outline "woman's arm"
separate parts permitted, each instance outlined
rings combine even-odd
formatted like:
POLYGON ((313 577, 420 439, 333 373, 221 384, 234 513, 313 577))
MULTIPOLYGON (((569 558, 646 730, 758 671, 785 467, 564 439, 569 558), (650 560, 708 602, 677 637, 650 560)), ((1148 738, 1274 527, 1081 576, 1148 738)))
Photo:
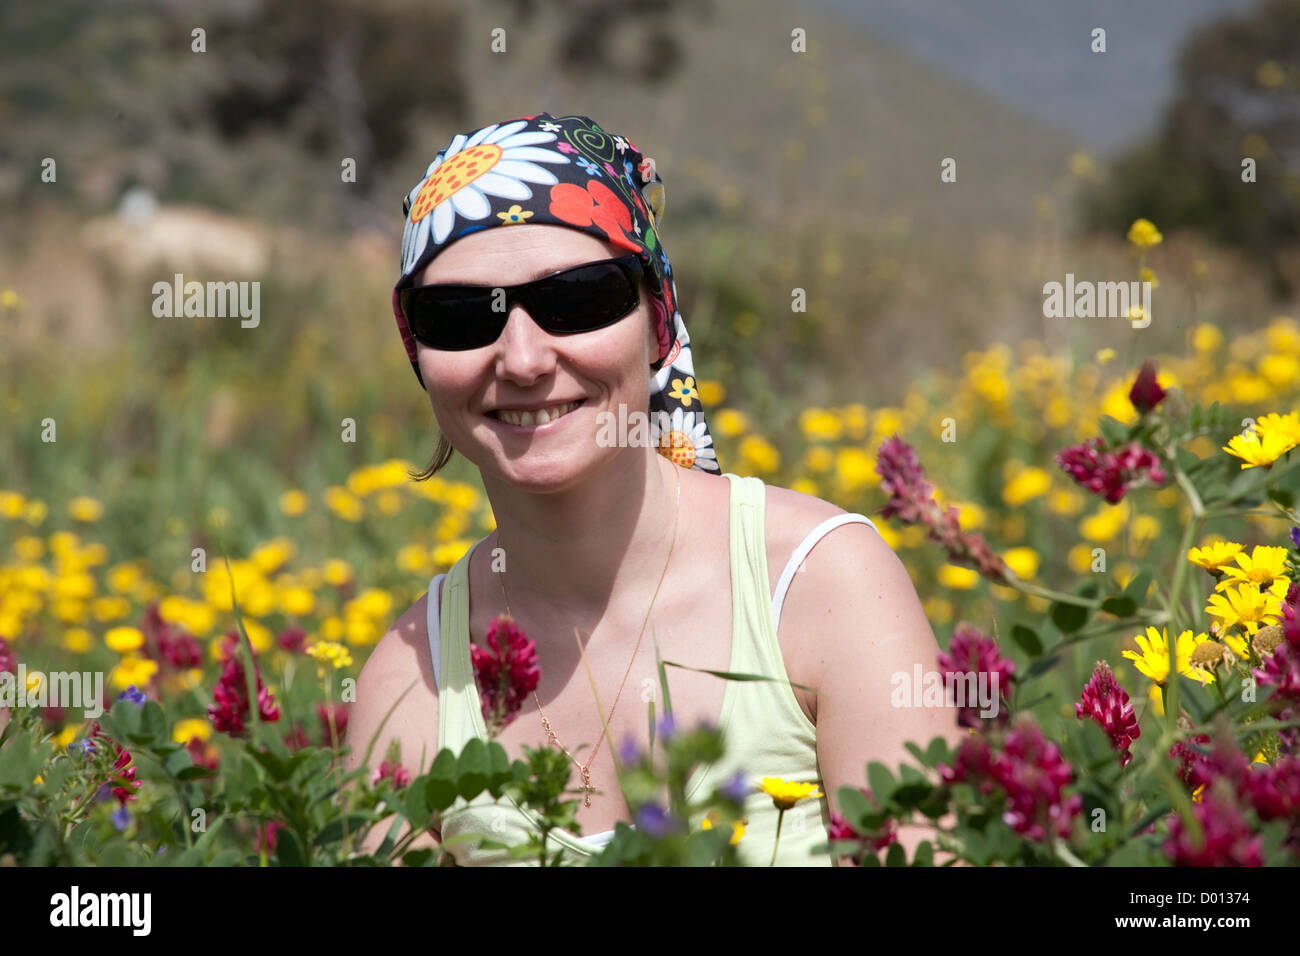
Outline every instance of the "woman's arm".
MULTIPOLYGON (((933 737, 942 736, 955 746, 962 738, 953 707, 923 707, 924 700, 904 700, 900 689, 904 678, 910 691, 918 664, 922 674, 937 670, 938 645, 910 577, 899 558, 873 528, 857 522, 833 529, 812 550, 790 588, 782 614, 782 624, 801 636, 796 645, 808 656, 803 672, 815 675, 818 759, 824 788, 833 810, 840 811, 835 792, 842 786, 865 787, 867 762, 880 761, 896 774, 899 763, 915 763, 903 744, 910 739, 924 748, 933 737)), ((932 830, 916 826, 900 828, 898 839, 912 859, 916 847, 932 830)))

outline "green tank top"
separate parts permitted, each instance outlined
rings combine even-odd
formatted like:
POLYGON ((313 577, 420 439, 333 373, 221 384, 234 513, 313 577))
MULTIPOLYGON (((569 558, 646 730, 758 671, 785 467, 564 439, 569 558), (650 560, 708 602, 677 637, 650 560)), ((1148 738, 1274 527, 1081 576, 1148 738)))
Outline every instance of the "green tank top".
MULTIPOLYGON (((750 790, 744 807, 748 825, 736 848, 745 865, 766 865, 771 861, 778 813, 770 797, 756 788, 764 776, 817 784, 823 794, 817 759, 815 726, 803 712, 789 684, 766 681, 727 681, 719 724, 727 736, 727 756, 716 764, 699 766, 687 784, 688 799, 702 798, 741 771, 750 790)), ((730 547, 733 623, 730 671, 759 674, 789 681, 777 637, 777 618, 789 577, 823 530, 851 520, 871 521, 860 515, 841 515, 823 524, 801 545, 779 585, 776 611, 769 596, 765 536, 765 489, 761 479, 725 473, 730 482, 730 547)), ((471 737, 487 738, 469 652, 467 577, 472 548, 447 573, 439 611, 436 576, 429 589, 430 642, 439 684, 438 748, 459 752, 471 737)), ((537 827, 538 816, 505 794, 499 801, 486 792, 470 803, 460 797, 443 815, 442 840, 466 834, 481 834, 509 845, 522 844, 537 827)), ((829 854, 810 854, 810 847, 828 840, 829 811, 826 797, 804 799, 783 816, 776 864, 790 866, 833 866, 829 854)), ((566 862, 581 862, 599 853, 614 831, 581 838, 563 830, 552 830, 549 840, 563 847, 566 862)), ((447 846, 459 865, 537 865, 536 859, 511 860, 503 849, 477 849, 473 840, 447 846)), ((695 817, 689 824, 698 829, 703 820, 695 817)))

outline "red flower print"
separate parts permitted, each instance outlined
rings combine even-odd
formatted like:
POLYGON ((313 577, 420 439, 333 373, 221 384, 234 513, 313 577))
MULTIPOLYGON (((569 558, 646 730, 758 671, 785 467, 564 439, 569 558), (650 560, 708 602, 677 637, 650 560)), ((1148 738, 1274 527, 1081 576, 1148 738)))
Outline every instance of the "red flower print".
POLYGON ((594 179, 589 180, 585 188, 569 183, 561 183, 551 188, 549 209, 552 215, 564 222, 584 228, 594 224, 606 234, 610 241, 623 248, 636 252, 639 248, 625 236, 632 226, 631 213, 608 187, 594 179))

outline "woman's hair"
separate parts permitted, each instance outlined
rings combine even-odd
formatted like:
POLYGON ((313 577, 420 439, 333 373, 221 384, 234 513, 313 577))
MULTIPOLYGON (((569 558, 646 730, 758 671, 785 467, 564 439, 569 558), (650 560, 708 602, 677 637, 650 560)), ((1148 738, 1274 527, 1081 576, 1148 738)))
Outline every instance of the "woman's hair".
MULTIPOLYGON (((428 463, 421 472, 408 472, 413 481, 426 481, 433 477, 449 463, 455 451, 452 445, 445 435, 439 434, 436 446, 428 463)), ((649 302, 650 298, 655 297, 646 278, 642 276, 641 283, 643 302, 649 302)), ((654 308, 651 304, 652 316, 654 308)))

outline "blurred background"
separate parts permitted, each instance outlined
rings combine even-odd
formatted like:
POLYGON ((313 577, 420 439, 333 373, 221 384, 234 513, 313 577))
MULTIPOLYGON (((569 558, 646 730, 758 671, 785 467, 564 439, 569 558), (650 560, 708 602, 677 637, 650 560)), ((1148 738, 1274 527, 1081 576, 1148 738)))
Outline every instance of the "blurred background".
MULTIPOLYGON (((1115 507, 1085 497, 1051 461, 1056 449, 1095 433, 1099 413, 1131 421, 1127 390, 1144 358, 1192 399, 1239 403, 1247 414, 1292 410, 1300 374, 1300 335, 1294 322, 1300 261, 1300 5, 1291 0, 979 0, 465 0, 324 0, 311 4, 246 0, 48 0, 0 7, 0 638, 32 647, 103 654, 100 636, 160 601, 164 617, 213 642, 231 626, 227 578, 191 574, 192 548, 227 555, 262 641, 291 626, 363 649, 493 522, 473 469, 459 457, 432 483, 405 479, 434 450, 436 424, 395 332, 388 294, 397 277, 403 196, 455 132, 538 111, 585 114, 653 156, 668 191, 663 228, 723 469, 807 491, 868 515, 881 504, 874 452, 894 432, 918 447, 929 478, 1021 573, 1069 589, 1098 541, 1118 551, 1116 574, 1176 534, 1177 493, 1151 490, 1115 507), (1073 275, 1098 281, 1135 281, 1143 267, 1158 276, 1152 323, 1043 317, 1043 284, 1073 275), (261 321, 154 317, 152 285, 181 272, 188 278, 261 281, 261 321), (1154 222, 1163 241, 1140 247, 1126 237, 1135 219, 1154 222), (807 312, 790 311, 794 287, 808 291, 807 312), (957 442, 939 441, 944 418, 957 422, 957 442), (956 182, 940 181, 943 159, 956 159, 956 182), (1242 183, 1242 157, 1256 161, 1255 182, 1242 183)), ((987 626, 1034 604, 944 563, 920 533, 878 522, 910 568, 942 644, 959 616, 987 626)))

